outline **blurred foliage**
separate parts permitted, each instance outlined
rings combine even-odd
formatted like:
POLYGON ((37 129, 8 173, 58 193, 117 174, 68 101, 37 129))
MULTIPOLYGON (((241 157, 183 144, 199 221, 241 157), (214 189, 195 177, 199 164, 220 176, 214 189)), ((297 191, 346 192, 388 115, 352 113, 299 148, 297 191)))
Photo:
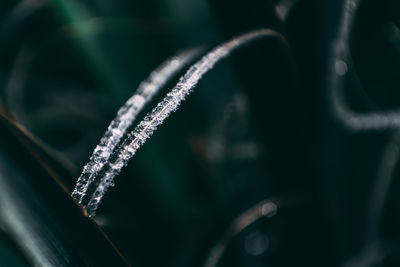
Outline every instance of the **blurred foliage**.
MULTIPOLYGON (((118 266, 126 261, 135 266, 202 266, 211 250, 231 223, 248 209, 263 200, 277 198, 278 212, 272 217, 259 219, 241 232, 227 245, 219 266, 338 266, 355 259, 355 266, 367 266, 377 260, 381 266, 398 266, 399 233, 396 226, 399 222, 398 180, 393 179, 388 195, 379 243, 376 247, 365 241, 369 202, 380 170, 384 152, 394 132, 382 131, 357 133, 348 130, 331 114, 327 85, 332 68, 329 64, 338 26, 342 18, 345 1, 293 0, 204 1, 166 0, 131 1, 125 0, 3 0, 0 6, 0 110, 3 115, 0 136, 0 192, 15 192, 9 197, 29 229, 29 223, 36 225, 30 238, 42 240, 58 264, 76 266, 118 266), (201 80, 195 91, 139 151, 117 179, 116 184, 105 198, 94 220, 87 218, 68 194, 73 188, 81 170, 117 110, 156 66, 179 50, 199 45, 210 48, 238 34, 258 28, 271 28, 283 33, 288 40, 290 49, 271 39, 261 41, 243 49, 219 64, 201 80), (360 264, 366 255, 372 255, 365 265, 360 264)), ((398 75, 400 60, 399 6, 395 0, 376 1, 362 0, 351 35, 351 55, 354 65, 344 89, 349 105, 360 112, 395 109, 399 106, 398 75)), ((6 224, 7 212, 0 222, 0 266, 32 266, 32 251, 21 245, 26 241, 13 232, 18 224, 6 224)), ((177 77, 161 93, 143 115, 176 83, 177 77)), ((397 179, 398 171, 394 165, 393 176, 397 179)))

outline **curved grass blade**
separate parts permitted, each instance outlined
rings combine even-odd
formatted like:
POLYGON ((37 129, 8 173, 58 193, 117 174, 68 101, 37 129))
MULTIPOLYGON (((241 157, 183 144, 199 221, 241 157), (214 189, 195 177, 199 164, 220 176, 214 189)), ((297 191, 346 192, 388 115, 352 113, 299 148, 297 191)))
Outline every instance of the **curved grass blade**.
POLYGON ((181 102, 187 97, 205 73, 206 73, 218 62, 229 55, 235 50, 249 43, 265 37, 276 37, 285 42, 284 37, 279 33, 275 31, 267 29, 261 29, 249 32, 239 36, 219 46, 204 56, 188 70, 178 83, 154 109, 150 112, 127 138, 123 142, 111 157, 109 162, 100 173, 96 183, 91 186, 92 193, 89 190, 88 199, 82 203, 90 216, 94 216, 96 210, 102 198, 109 187, 113 185, 113 179, 121 170, 135 153, 172 112, 176 111, 181 102))
POLYGON ((332 75, 328 85, 330 96, 329 98, 332 111, 335 117, 348 128, 352 130, 361 131, 373 130, 396 129, 400 127, 400 110, 370 112, 364 113, 356 112, 349 107, 340 89, 343 86, 344 78, 348 72, 348 68, 352 67, 352 62, 351 57, 349 54, 349 43, 351 31, 353 26, 356 13, 358 9, 360 0, 346 0, 343 5, 342 18, 333 49, 330 63, 332 75))
POLYGON ((236 218, 225 232, 218 242, 211 250, 209 254, 204 263, 203 267, 213 267, 217 266, 227 247, 234 237, 237 235, 247 227, 259 219, 264 217, 269 218, 274 216, 277 212, 278 208, 277 204, 272 201, 268 199, 260 202, 244 212, 236 218))
POLYGON ((82 202, 82 199, 86 192, 89 184, 93 182, 98 173, 106 163, 117 145, 118 145, 124 135, 142 109, 165 84, 191 60, 201 51, 196 47, 195 49, 189 49, 169 59, 151 73, 148 79, 142 82, 135 93, 118 111, 117 115, 110 125, 91 156, 88 164, 84 167, 83 171, 78 180, 72 195, 78 202, 82 202))

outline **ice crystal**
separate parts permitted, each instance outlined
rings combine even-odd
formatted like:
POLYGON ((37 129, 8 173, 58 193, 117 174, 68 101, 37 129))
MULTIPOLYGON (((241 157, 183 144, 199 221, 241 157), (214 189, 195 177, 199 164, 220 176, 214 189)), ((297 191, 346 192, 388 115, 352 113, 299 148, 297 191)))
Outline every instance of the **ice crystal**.
POLYGON ((152 110, 123 142, 115 152, 101 172, 102 177, 97 180, 96 188, 93 192, 87 205, 85 200, 84 206, 88 212, 89 216, 93 216, 102 198, 108 189, 113 183, 114 177, 119 174, 122 168, 126 165, 128 161, 144 143, 172 112, 176 111, 181 102, 187 97, 205 73, 207 73, 217 62, 226 57, 234 50, 258 39, 269 36, 277 37, 284 40, 280 34, 274 31, 266 29, 261 29, 246 33, 231 40, 219 46, 204 56, 196 63, 190 67, 186 74, 182 76, 177 84, 156 107, 152 110))
POLYGON ((142 82, 135 93, 119 110, 116 117, 111 123, 95 149, 77 182, 77 183, 72 195, 81 204, 90 184, 94 182, 98 173, 108 161, 110 156, 124 135, 146 103, 150 101, 153 97, 170 79, 175 74, 179 71, 193 58, 199 53, 199 48, 186 50, 174 57, 169 59, 151 73, 148 79, 142 82))

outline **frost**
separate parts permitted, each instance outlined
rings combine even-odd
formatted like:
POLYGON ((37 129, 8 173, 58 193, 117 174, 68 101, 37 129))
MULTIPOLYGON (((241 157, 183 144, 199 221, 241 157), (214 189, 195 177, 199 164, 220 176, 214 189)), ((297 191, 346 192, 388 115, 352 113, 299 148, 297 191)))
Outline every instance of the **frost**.
POLYGON ((86 207, 89 216, 94 216, 96 210, 102 198, 110 186, 113 182, 114 177, 120 173, 122 167, 126 165, 128 161, 144 143, 172 112, 176 111, 180 104, 190 93, 204 74, 208 72, 217 62, 226 57, 234 50, 260 38, 271 36, 277 37, 284 41, 284 38, 278 33, 272 30, 265 29, 261 29, 246 33, 231 40, 219 46, 201 58, 198 62, 191 66, 187 72, 182 76, 177 84, 155 108, 148 114, 145 117, 134 130, 123 142, 113 154, 109 161, 102 172, 102 176, 98 185, 86 207))
POLYGON ((78 202, 82 203, 84 197, 89 187, 93 182, 96 186, 96 178, 98 173, 108 161, 112 153, 121 140, 124 135, 146 103, 150 101, 157 92, 179 71, 200 52, 198 48, 187 50, 168 60, 151 73, 148 79, 142 82, 135 93, 119 110, 116 117, 111 123, 90 158, 89 163, 85 166, 81 175, 78 179, 77 183, 72 195, 78 202))

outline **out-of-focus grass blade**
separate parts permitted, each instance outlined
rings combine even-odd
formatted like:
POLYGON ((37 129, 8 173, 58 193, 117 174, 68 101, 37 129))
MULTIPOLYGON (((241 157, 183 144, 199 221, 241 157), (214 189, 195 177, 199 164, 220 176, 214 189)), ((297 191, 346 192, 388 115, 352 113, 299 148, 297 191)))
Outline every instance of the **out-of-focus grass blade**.
POLYGON ((128 265, 117 250, 92 220, 88 218, 70 196, 66 188, 56 176, 55 168, 46 164, 43 151, 39 152, 39 146, 31 140, 12 122, 0 115, 0 226, 4 233, 15 243, 30 264, 37 266, 123 266, 128 265))
POLYGON ((63 184, 70 190, 80 171, 70 162, 64 158, 63 158, 54 151, 40 140, 27 131, 24 127, 5 116, 3 116, 0 111, 0 124, 4 124, 9 130, 30 152, 34 154, 37 159, 42 165, 49 169, 54 173, 56 177, 60 179, 63 184))

